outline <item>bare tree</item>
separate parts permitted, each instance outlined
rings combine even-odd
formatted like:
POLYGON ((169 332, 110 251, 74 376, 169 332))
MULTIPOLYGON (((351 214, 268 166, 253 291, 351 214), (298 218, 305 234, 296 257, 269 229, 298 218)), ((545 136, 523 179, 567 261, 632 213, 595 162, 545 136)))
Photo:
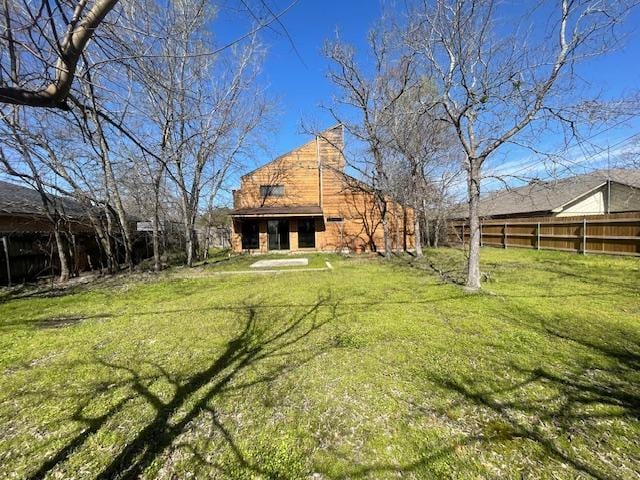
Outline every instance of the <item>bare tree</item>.
POLYGON ((447 222, 451 212, 459 205, 451 191, 458 185, 462 173, 459 168, 460 160, 457 154, 452 157, 444 157, 439 168, 431 173, 429 177, 425 177, 424 187, 426 192, 423 198, 422 209, 426 230, 425 235, 428 245, 434 248, 438 248, 443 238, 446 242, 447 222))
POLYGON ((50 190, 47 186, 45 175, 38 167, 38 163, 33 157, 32 144, 19 128, 18 111, 14 109, 13 114, 0 112, 3 128, 0 128, 0 170, 7 174, 32 186, 39 194, 44 214, 52 226, 60 268, 59 282, 65 282, 69 279, 71 272, 69 258, 65 239, 69 223, 62 205, 57 197, 51 195, 50 190))
POLYGON ((640 136, 636 135, 631 139, 630 144, 625 150, 617 161, 615 166, 625 168, 629 168, 640 169, 640 136))
POLYGON ((179 0, 168 4, 152 0, 119 1, 118 15, 104 18, 117 2, 97 0, 71 2, 39 3, 0 0, 0 102, 32 106, 55 107, 51 110, 25 109, 17 130, 28 145, 37 170, 42 171, 49 182, 47 186, 70 194, 84 205, 107 259, 109 272, 119 269, 119 252, 124 250, 126 263, 132 267, 132 242, 126 196, 132 191, 131 182, 125 181, 127 168, 149 194, 136 197, 148 203, 146 210, 153 224, 155 270, 160 270, 161 217, 167 217, 167 205, 177 199, 185 234, 187 263, 192 264, 196 251, 195 221, 207 198, 211 203, 224 187, 229 174, 251 152, 251 140, 269 109, 256 80, 264 53, 255 33, 276 21, 283 29, 280 19, 298 0, 275 13, 265 1, 240 1, 243 13, 256 22, 247 31, 226 44, 216 45, 212 33, 215 6, 207 0, 179 0))
POLYGON ((540 2, 532 6, 524 2, 518 7, 522 16, 506 25, 498 22, 502 7, 496 0, 421 0, 414 5, 406 35, 406 43, 422 62, 424 75, 433 81, 440 97, 432 105, 442 110, 439 120, 451 126, 456 139, 464 153, 463 167, 467 174, 470 238, 466 288, 473 292, 480 288, 480 258, 479 201, 483 166, 490 157, 510 143, 531 144, 553 125, 566 124, 574 134, 586 101, 591 105, 595 104, 593 97, 579 95, 575 65, 579 62, 607 52, 615 43, 615 29, 622 21, 634 2, 613 0, 540 2))
MULTIPOLYGON (((153 178, 154 191, 158 192, 165 174, 170 179, 178 196, 186 242, 185 252, 188 265, 192 265, 197 253, 195 227, 201 205, 206 198, 215 198, 240 158, 248 153, 250 138, 258 129, 269 109, 256 82, 263 54, 260 44, 254 37, 242 46, 236 45, 215 56, 211 55, 205 47, 212 42, 209 26, 215 15, 207 0, 181 0, 158 12, 157 2, 141 2, 138 11, 131 6, 130 15, 144 31, 152 32, 154 40, 149 43, 140 38, 131 38, 131 42, 123 42, 123 46, 130 49, 131 67, 135 91, 140 98, 137 105, 146 117, 145 131, 149 146, 149 170, 153 178), (165 22, 154 22, 160 13, 165 18, 165 22)), ((158 216, 154 214, 154 225, 158 223, 158 216)), ((156 208, 160 200, 156 195, 156 208)))
POLYGON ((118 0, 79 0, 71 2, 56 2, 53 6, 48 0, 38 3, 3 0, 0 11, 4 21, 4 27, 0 36, 0 44, 4 53, 0 53, 0 102, 27 106, 69 109, 66 101, 72 85, 77 66, 86 47, 93 34, 116 4, 118 0), (16 73, 22 68, 21 74, 16 73))
POLYGON ((338 40, 325 44, 324 54, 333 63, 327 75, 340 92, 335 99, 335 105, 327 108, 335 120, 344 126, 347 131, 366 147, 365 165, 358 165, 352 161, 351 166, 369 178, 380 214, 383 231, 385 255, 388 259, 391 254, 391 238, 388 219, 389 187, 390 181, 385 159, 389 144, 386 127, 389 121, 391 109, 409 86, 412 79, 412 60, 392 48, 393 40, 389 33, 379 27, 372 30, 369 35, 369 49, 373 66, 371 75, 367 75, 355 59, 356 53, 352 47, 338 40))
MULTIPOLYGON (((450 134, 447 124, 435 121, 437 109, 430 107, 437 95, 432 83, 427 79, 417 79, 397 100, 389 111, 389 120, 386 125, 391 148, 399 153, 402 159, 395 177, 397 195, 404 193, 406 203, 414 208, 414 231, 416 256, 423 256, 422 247, 421 221, 425 213, 423 208, 428 196, 438 196, 442 191, 429 187, 439 181, 443 171, 446 171, 449 164, 447 152, 450 148, 450 134)), ((428 202, 437 201, 435 197, 428 202)))
POLYGON ((119 264, 114 225, 115 214, 110 203, 108 190, 102 170, 93 152, 84 143, 73 141, 77 134, 76 130, 68 131, 69 124, 43 114, 21 123, 21 134, 29 146, 31 154, 37 164, 43 178, 47 178, 47 186, 61 194, 71 196, 84 208, 84 212, 96 234, 100 246, 107 260, 107 271, 111 273, 118 270, 119 264))

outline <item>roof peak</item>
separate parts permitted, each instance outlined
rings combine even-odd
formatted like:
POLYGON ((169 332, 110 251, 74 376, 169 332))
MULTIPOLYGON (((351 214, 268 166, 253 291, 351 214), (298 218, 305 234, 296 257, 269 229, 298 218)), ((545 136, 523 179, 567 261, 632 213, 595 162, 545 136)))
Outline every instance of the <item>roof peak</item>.
POLYGON ((333 146, 338 148, 342 151, 344 147, 344 124, 338 123, 318 133, 312 133, 313 138, 285 152, 258 166, 252 170, 242 175, 241 178, 247 177, 255 173, 266 166, 279 160, 312 143, 317 141, 318 138, 322 138, 333 146), (335 143, 322 136, 322 135, 330 132, 339 128, 340 128, 340 133, 339 146, 335 143))

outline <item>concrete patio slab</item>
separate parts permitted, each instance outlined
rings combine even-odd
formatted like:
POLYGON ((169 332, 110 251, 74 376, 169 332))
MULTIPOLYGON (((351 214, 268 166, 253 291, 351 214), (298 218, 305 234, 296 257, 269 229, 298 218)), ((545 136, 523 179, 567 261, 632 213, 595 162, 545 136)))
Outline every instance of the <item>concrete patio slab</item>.
POLYGON ((294 259, 282 259, 260 260, 250 265, 250 268, 267 268, 280 267, 303 266, 308 266, 308 258, 296 258, 294 259))

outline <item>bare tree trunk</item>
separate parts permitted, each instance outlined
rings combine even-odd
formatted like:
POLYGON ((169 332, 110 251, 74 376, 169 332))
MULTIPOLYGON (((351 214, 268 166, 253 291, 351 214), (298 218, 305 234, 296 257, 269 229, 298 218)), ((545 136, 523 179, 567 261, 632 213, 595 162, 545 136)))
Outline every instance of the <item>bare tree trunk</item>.
POLYGON ((162 179, 162 173, 165 169, 163 164, 159 171, 154 175, 153 182, 154 195, 153 198, 153 208, 152 231, 153 254, 154 260, 154 270, 157 274, 161 269, 160 246, 160 191, 162 179))
POLYGON ((154 208, 153 228, 152 233, 153 246, 154 264, 154 271, 159 272, 161 268, 160 253, 159 230, 159 220, 158 207, 157 202, 154 208))
POLYGON ((56 225, 54 228, 54 235, 58 256, 60 263, 60 271, 59 282, 65 282, 69 280, 70 274, 69 264, 66 251, 65 243, 59 230, 56 225))
POLYGON ((91 112, 93 120, 96 126, 101 160, 105 177, 105 186, 109 197, 113 199, 113 204, 123 238, 123 242, 125 253, 125 261, 130 272, 133 271, 132 242, 127 219, 114 173, 108 146, 106 140, 100 119, 96 112, 97 109, 92 86, 89 90, 93 105, 91 112))
POLYGON ((402 205, 403 217, 402 239, 403 249, 403 250, 406 254, 408 251, 408 241, 407 237, 408 233, 407 228, 408 216, 406 208, 402 205))
POLYGON ((186 263, 188 267, 192 267, 195 257, 195 249, 194 234, 193 230, 189 224, 186 228, 186 250, 187 258, 186 263))
POLYGON ((395 230, 395 248, 397 252, 400 250, 401 241, 400 230, 400 226, 398 214, 398 207, 396 203, 394 201, 394 208, 395 230))
POLYGON ((152 234, 153 247, 154 263, 154 272, 160 272, 161 268, 161 262, 159 250, 159 238, 158 227, 154 226, 152 234))
POLYGON ((118 193, 111 165, 108 159, 107 160, 108 165, 107 168, 111 177, 110 183, 112 183, 114 189, 115 195, 113 195, 114 200, 114 206, 123 237, 123 241, 125 252, 125 262, 127 265, 130 272, 133 271, 133 260, 132 249, 133 251, 131 236, 129 231, 129 227, 126 214, 123 207, 119 193, 118 193))
POLYGON ((420 216, 418 212, 414 209, 414 240, 416 256, 421 257, 423 256, 422 241, 421 237, 420 220, 420 216))
POLYGON ((211 215, 210 211, 207 215, 207 222, 205 231, 204 242, 205 242, 203 256, 206 261, 209 257, 210 242, 211 232, 211 215))
POLYGON ((67 232, 68 238, 70 238, 72 242, 68 242, 69 249, 68 250, 68 255, 70 267, 70 275, 76 278, 79 274, 78 249, 76 240, 76 236, 69 230, 67 232))
POLYGON ((428 218, 425 218, 425 237, 426 241, 425 244, 427 248, 429 248, 433 245, 431 245, 430 228, 430 222, 428 218))
POLYGON ((433 244, 432 244, 434 248, 438 248, 439 244, 439 236, 441 228, 441 220, 439 216, 437 216, 435 220, 434 229, 433 240, 433 244))
POLYGON ((193 228, 191 219, 193 215, 190 203, 186 189, 183 185, 180 185, 181 189, 181 204, 183 216, 183 222, 185 241, 186 264, 189 268, 193 265, 194 255, 193 228))
POLYGON ((480 174, 479 163, 477 159, 469 159, 468 196, 469 194, 469 229, 470 233, 469 244, 469 251, 466 289, 473 292, 480 290, 480 250, 479 211, 480 189, 480 174))
MULTIPOLYGON (((381 221, 383 229, 384 258, 391 258, 391 240, 390 236, 388 220, 387 211, 388 206, 386 200, 387 199, 379 199, 381 217, 381 221)), ((377 195, 380 197, 380 194, 377 195)))
POLYGON ((117 242, 114 246, 115 241, 112 244, 113 236, 113 224, 111 214, 108 205, 104 205, 104 213, 106 221, 106 230, 103 230, 105 241, 106 250, 108 257, 108 267, 109 273, 116 273, 120 268, 120 260, 118 256, 117 242))
POLYGON ((383 232, 384 254, 384 258, 391 258, 391 240, 389 232, 389 228, 388 221, 385 214, 382 220, 383 232))
POLYGON ((193 215, 189 200, 186 197, 187 194, 183 193, 182 198, 184 219, 183 222, 185 238, 186 265, 192 268, 195 255, 194 234, 193 223, 192 219, 193 215))

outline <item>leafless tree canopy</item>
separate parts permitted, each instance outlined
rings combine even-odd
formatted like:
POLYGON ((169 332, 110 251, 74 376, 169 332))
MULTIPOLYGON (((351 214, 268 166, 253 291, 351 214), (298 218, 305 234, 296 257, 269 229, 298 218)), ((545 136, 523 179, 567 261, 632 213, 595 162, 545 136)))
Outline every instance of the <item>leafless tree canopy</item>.
MULTIPOLYGON (((90 211, 91 222, 112 270, 119 267, 115 252, 123 249, 126 263, 131 269, 133 234, 126 210, 133 204, 153 225, 155 267, 159 270, 162 227, 170 218, 182 231, 186 261, 191 266, 198 253, 195 225, 201 212, 212 209, 230 177, 250 155, 272 107, 257 80, 265 53, 258 36, 260 29, 277 22, 296 2, 275 13, 264 0, 238 1, 254 24, 237 38, 219 45, 213 32, 217 10, 208 0, 179 0, 166 3, 155 0, 0 1, 0 157, 3 171, 42 189, 72 196, 90 211)), ((326 109, 362 147, 357 157, 348 157, 349 167, 359 173, 375 194, 375 207, 380 215, 388 256, 393 233, 386 219, 391 198, 412 206, 418 213, 414 229, 435 242, 449 204, 448 193, 459 172, 466 177, 470 234, 467 288, 480 288, 479 205, 481 185, 491 161, 514 146, 540 153, 540 139, 551 132, 569 143, 581 139, 587 126, 614 121, 631 110, 625 99, 604 100, 578 75, 581 65, 619 45, 618 30, 635 4, 635 0, 564 0, 504 3, 497 0, 411 0, 403 4, 404 13, 382 18, 370 31, 366 51, 358 52, 338 37, 323 47, 329 63, 328 78, 337 93, 326 109)), ((638 152, 629 151, 628 161, 635 161, 638 152)), ((52 210, 51 222, 58 222, 58 214, 52 210)))
POLYGON ((338 92, 332 105, 326 107, 336 121, 344 126, 348 133, 364 146, 364 155, 350 164, 355 169, 366 179, 373 189, 382 221, 385 252, 385 256, 389 257, 391 253, 391 233, 388 226, 388 202, 393 180, 390 176, 391 161, 387 128, 392 117, 394 107, 411 87, 413 76, 413 64, 411 58, 394 46, 394 34, 380 26, 371 30, 368 40, 367 60, 372 64, 371 73, 367 73, 367 69, 356 60, 356 53, 353 47, 337 39, 326 44, 324 50, 325 56, 332 62, 327 77, 337 88, 338 92))
POLYGON ((483 166, 488 158, 509 143, 530 145, 551 128, 565 128, 573 136, 579 135, 579 127, 586 119, 585 112, 597 110, 601 102, 581 86, 575 69, 579 63, 608 52, 616 43, 617 26, 623 22, 635 2, 603 0, 592 1, 564 0, 557 2, 524 2, 512 5, 507 18, 505 4, 492 0, 425 0, 413 3, 404 36, 406 45, 416 56, 422 75, 431 79, 439 95, 428 107, 438 112, 438 120, 451 126, 458 144, 464 155, 463 167, 467 174, 470 230, 471 234, 467 286, 472 291, 480 287, 478 205, 483 166))
POLYGON ((114 0, 80 0, 73 2, 50 1, 34 2, 20 2, 12 0, 3 0, 1 8, 3 25, 0 43, 4 47, 0 54, 0 102, 38 107, 55 107, 67 109, 66 99, 71 87, 78 64, 87 44, 107 15, 118 2, 114 0))
POLYGON ((240 9, 245 7, 249 25, 245 33, 227 43, 218 44, 214 33, 217 10, 209 0, 180 0, 166 4, 155 0, 34 3, 2 0, 0 38, 0 139, 3 173, 43 186, 44 191, 71 196, 85 206, 111 271, 119 268, 118 250, 125 252, 125 262, 131 269, 135 219, 130 215, 135 211, 153 224, 155 268, 161 268, 161 238, 167 224, 182 231, 184 254, 190 265, 198 254, 195 227, 200 212, 220 201, 220 194, 225 192, 230 174, 243 166, 271 108, 258 79, 265 51, 257 36, 261 28, 274 22, 288 9, 274 13, 265 2, 239 2, 240 9))

